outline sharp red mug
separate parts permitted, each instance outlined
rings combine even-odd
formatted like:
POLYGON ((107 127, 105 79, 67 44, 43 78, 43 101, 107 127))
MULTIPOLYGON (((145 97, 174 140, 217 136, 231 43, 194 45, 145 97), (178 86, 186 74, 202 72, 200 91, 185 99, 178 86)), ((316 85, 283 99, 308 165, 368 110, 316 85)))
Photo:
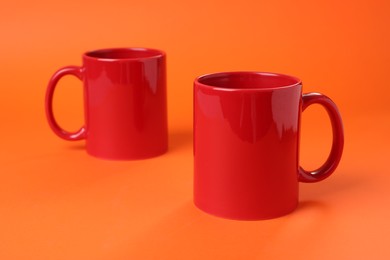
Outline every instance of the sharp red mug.
POLYGON ((292 212, 298 204, 298 182, 315 182, 323 180, 333 173, 339 163, 342 154, 344 139, 341 116, 334 102, 324 95, 317 93, 302 94, 302 82, 297 78, 281 74, 257 72, 229 72, 205 75, 197 78, 194 83, 194 202, 196 206, 207 213, 226 218, 244 220, 251 220, 275 218, 292 212), (308 171, 299 166, 299 141, 301 112, 314 103, 323 105, 329 115, 333 131, 333 142, 329 157, 323 165, 314 171, 308 171))
POLYGON ((47 119, 52 130, 60 137, 67 140, 86 140, 86 149, 89 154, 100 158, 120 160, 139 159, 153 157, 166 152, 168 135, 167 130, 166 77, 166 54, 160 50, 141 48, 116 48, 112 49, 105 49, 87 52, 83 56, 83 66, 69 66, 61 68, 52 76, 47 87, 45 106, 47 119), (85 124, 76 132, 69 132, 60 127, 53 114, 53 95, 58 81, 65 75, 73 75, 83 81, 84 91, 85 124))

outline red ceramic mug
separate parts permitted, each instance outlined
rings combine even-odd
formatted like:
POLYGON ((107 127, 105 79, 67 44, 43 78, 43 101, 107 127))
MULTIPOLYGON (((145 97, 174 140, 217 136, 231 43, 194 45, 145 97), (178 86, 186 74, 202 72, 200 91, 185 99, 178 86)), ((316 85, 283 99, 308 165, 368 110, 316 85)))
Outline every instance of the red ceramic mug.
POLYGON ((297 78, 281 74, 257 72, 228 72, 205 75, 196 79, 194 83, 194 202, 197 207, 208 213, 225 218, 244 220, 253 220, 275 218, 289 213, 295 209, 298 203, 298 182, 315 182, 323 180, 333 173, 341 158, 344 140, 342 121, 336 105, 327 97, 318 93, 302 94, 302 82, 297 78), (333 130, 333 143, 329 157, 323 165, 314 171, 307 171, 299 166, 299 133, 301 112, 310 105, 315 103, 324 106, 330 117, 333 130))
POLYGON ((67 140, 77 140, 86 139, 86 151, 93 156, 108 159, 122 160, 147 158, 163 154, 167 149, 167 116, 166 93, 166 54, 160 50, 140 48, 118 48, 114 49, 105 49, 88 52, 83 55, 83 66, 70 66, 59 69, 52 77, 47 88, 45 104, 47 119, 52 130, 60 137, 67 140), (65 75, 73 75, 84 82, 85 124, 76 132, 68 132, 60 127, 54 117, 52 107, 54 90, 58 81, 65 75))

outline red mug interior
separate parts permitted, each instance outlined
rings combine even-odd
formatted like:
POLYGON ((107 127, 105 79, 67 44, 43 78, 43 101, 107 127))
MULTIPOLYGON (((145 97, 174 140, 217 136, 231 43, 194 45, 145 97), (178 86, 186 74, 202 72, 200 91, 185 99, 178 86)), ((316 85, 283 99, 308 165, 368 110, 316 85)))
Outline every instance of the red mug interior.
POLYGON ((88 52, 85 55, 86 57, 100 59, 111 59, 118 60, 122 59, 126 60, 133 59, 138 59, 153 58, 161 56, 164 54, 162 51, 154 49, 142 48, 118 48, 114 49, 105 49, 88 52))
POLYGON ((294 77, 282 74, 271 73, 261 72, 223 72, 221 73, 211 74, 202 76, 197 79, 198 83, 207 86, 217 88, 229 89, 233 90, 246 89, 272 89, 290 87, 295 86, 301 84, 300 80, 294 77))

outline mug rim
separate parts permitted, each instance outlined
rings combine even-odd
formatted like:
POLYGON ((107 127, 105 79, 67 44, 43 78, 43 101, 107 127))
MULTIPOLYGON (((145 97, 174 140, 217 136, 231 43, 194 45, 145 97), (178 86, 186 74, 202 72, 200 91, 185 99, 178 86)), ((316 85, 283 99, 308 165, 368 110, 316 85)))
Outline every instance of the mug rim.
POLYGON ((195 84, 206 88, 221 91, 233 92, 242 91, 266 91, 282 89, 291 88, 297 86, 302 86, 302 81, 298 78, 294 76, 289 75, 280 73, 269 72, 249 71, 226 71, 224 72, 220 72, 204 74, 199 76, 194 80, 195 84), (202 83, 201 80, 210 78, 215 77, 225 77, 231 75, 241 75, 252 75, 269 76, 273 76, 281 78, 289 79, 294 81, 294 83, 275 87, 248 88, 235 88, 225 87, 210 85, 206 83, 202 83))
POLYGON ((115 48, 107 48, 97 49, 89 51, 86 51, 83 55, 84 59, 96 60, 103 61, 128 61, 145 60, 159 58, 167 55, 166 54, 165 52, 159 49, 140 47, 117 47, 115 48), (114 57, 110 57, 98 56, 104 53, 108 53, 109 52, 141 52, 145 53, 145 55, 141 57, 124 57, 118 58, 114 57))

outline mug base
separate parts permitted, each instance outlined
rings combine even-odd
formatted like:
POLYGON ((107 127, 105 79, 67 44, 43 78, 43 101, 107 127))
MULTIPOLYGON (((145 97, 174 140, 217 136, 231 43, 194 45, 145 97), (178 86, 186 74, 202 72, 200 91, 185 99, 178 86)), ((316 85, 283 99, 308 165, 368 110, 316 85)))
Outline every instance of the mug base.
POLYGON ((298 200, 296 203, 293 207, 287 208, 286 209, 275 212, 269 213, 271 212, 254 214, 247 215, 242 213, 240 214, 231 214, 223 212, 219 212, 211 210, 207 210, 196 204, 194 200, 194 205, 200 210, 205 213, 216 217, 232 220, 245 221, 253 221, 266 220, 278 218, 285 216, 293 212, 298 206, 298 200))
POLYGON ((162 150, 153 152, 146 154, 141 154, 119 155, 115 155, 105 154, 95 153, 87 150, 87 154, 96 158, 105 160, 118 161, 122 161, 139 160, 143 160, 152 158, 160 156, 164 154, 168 151, 168 147, 167 147, 162 150))

